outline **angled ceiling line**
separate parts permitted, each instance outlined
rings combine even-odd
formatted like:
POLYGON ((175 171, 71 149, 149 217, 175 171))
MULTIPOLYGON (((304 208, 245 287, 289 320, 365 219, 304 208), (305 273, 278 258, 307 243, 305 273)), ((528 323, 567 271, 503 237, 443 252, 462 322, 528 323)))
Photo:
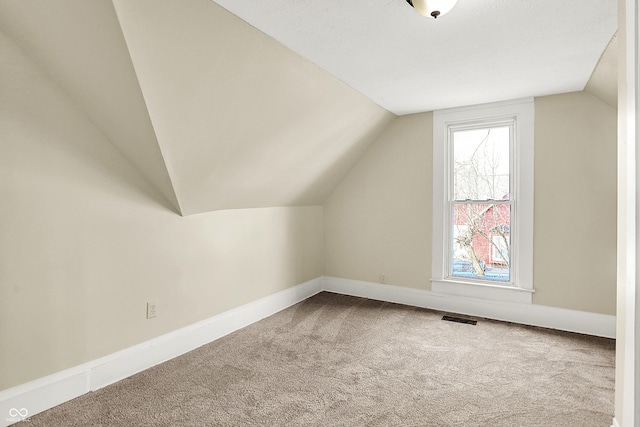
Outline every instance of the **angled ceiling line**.
MULTIPOLYGON (((180 197, 175 187, 172 171, 168 164, 164 153, 162 147, 159 142, 154 123, 148 108, 147 99, 140 83, 140 78, 131 54, 128 41, 123 29, 118 9, 115 4, 115 0, 111 0, 110 3, 113 8, 126 48, 133 70, 136 80, 138 84, 144 105, 151 124, 151 128, 164 166, 166 170, 169 180, 170 190, 175 199, 175 206, 179 215, 184 216, 180 197)), ((173 201, 167 200, 171 203, 173 201)))
POLYGON ((153 191, 155 202, 180 215, 180 208, 164 164, 160 159, 160 154, 143 101, 117 17, 110 0, 87 2, 80 0, 62 0, 58 2, 34 1, 25 0, 20 2, 0 2, 0 25, 3 31, 76 106, 78 111, 131 164, 153 191))
POLYGON ((113 0, 159 144, 162 149, 184 215, 231 209, 318 205, 367 149, 380 126, 396 116, 324 70, 210 0, 179 1, 175 0, 113 0))

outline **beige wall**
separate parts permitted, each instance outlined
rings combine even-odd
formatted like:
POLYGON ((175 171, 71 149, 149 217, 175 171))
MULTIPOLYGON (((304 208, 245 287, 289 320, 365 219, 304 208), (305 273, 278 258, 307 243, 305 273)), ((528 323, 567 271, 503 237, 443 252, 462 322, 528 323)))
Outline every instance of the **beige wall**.
POLYGON ((136 74, 112 2, 108 0, 85 1, 81 0, 29 0, 25 1, 0 1, 0 27, 3 33, 34 61, 82 110, 91 121, 128 158, 163 195, 169 208, 180 213, 179 205, 154 132, 136 74))
POLYGON ((183 218, 167 209, 162 197, 135 167, 87 120, 83 113, 0 32, 0 162, 0 390, 103 356, 321 275, 322 271, 322 207, 250 209, 209 213, 183 218), (146 301, 157 302, 159 317, 152 320, 145 320, 146 301))
MULTIPOLYGON (((0 201, 0 386, 0 390, 103 356, 323 274, 375 282, 384 274, 386 283, 429 290, 431 258, 431 211, 432 113, 396 117, 327 199, 325 207, 313 207, 231 210, 180 217, 167 208, 161 192, 85 117, 85 112, 0 33, 0 201), (146 301, 158 303, 158 319, 145 320, 146 301)), ((615 204, 615 111, 591 96, 579 93, 536 99, 536 204, 535 303, 613 314, 615 293, 615 204), (567 252, 557 244, 559 235, 572 240, 572 257, 566 262, 558 262, 567 252), (557 199, 574 201, 583 211, 576 221, 574 209, 558 207, 557 199), (600 244, 598 251, 585 251, 595 240, 600 244), (580 267, 602 265, 595 273, 580 267), (559 188, 557 192, 545 192, 546 187, 559 188), (567 264, 576 274, 567 274, 567 264)), ((376 107, 372 113, 376 127, 390 118, 376 107)), ((340 177, 327 159, 326 174, 340 177)), ((358 157, 360 145, 346 157, 358 157)), ((321 125, 319 121, 305 131, 312 132, 321 125)))
POLYGON ((379 282, 381 273, 386 276, 386 283, 421 289, 430 289, 431 261, 431 209, 432 113, 425 113, 399 117, 389 125, 350 173, 337 187, 324 205, 325 275, 374 282, 379 282))
POLYGON ((533 303, 614 315, 616 311, 616 177, 617 111, 586 92, 541 97, 535 99, 535 175, 534 244, 534 277, 535 291, 533 303))
POLYGON ((394 115, 385 110, 329 74, 210 0, 137 0, 133 2, 126 0, 31 0, 27 1, 0 1, 0 28, 20 48, 80 107, 82 111, 143 173, 165 196, 174 210, 186 215, 225 209, 320 205, 394 115))
MULTIPOLYGON (((592 96, 583 92, 536 98, 534 276, 533 303, 615 315, 616 236, 616 111, 592 96)), ((432 115, 426 113, 398 118, 384 132, 332 194, 325 205, 325 275, 375 282, 385 273, 389 284, 430 290, 431 236, 431 187, 432 115)))
POLYGON ((320 205, 387 124, 395 116, 345 84, 210 0, 191 0, 187 2, 171 0, 115 0, 114 5, 149 114, 184 215, 231 208, 320 205))

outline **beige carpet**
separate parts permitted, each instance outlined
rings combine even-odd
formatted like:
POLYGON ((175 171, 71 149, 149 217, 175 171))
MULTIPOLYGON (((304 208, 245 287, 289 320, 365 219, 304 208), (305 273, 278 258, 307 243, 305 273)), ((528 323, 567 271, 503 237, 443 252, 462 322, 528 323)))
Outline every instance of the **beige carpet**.
POLYGON ((614 374, 614 341, 610 340, 480 319, 475 326, 440 320, 444 313, 328 293, 321 293, 284 311, 185 355, 35 416, 25 425, 34 426, 452 426, 603 426, 610 426, 613 418, 614 374))

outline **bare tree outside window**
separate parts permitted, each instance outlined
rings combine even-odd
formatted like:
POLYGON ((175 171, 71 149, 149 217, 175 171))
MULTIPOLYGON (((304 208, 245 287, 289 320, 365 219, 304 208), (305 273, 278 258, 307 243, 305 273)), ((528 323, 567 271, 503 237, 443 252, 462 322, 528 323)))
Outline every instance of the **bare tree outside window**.
POLYGON ((510 126, 453 131, 452 162, 453 170, 452 207, 453 224, 452 236, 453 256, 452 275, 463 276, 504 281, 509 281, 511 216, 510 177, 510 126))

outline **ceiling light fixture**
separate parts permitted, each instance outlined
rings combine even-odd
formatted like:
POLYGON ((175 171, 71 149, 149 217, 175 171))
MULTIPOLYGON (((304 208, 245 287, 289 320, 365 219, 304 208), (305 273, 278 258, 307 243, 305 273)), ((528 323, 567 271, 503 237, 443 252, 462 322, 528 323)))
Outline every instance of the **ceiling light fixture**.
POLYGON ((457 0, 407 0, 408 3, 419 13, 424 16, 436 18, 444 15, 450 11, 455 5, 457 0))

